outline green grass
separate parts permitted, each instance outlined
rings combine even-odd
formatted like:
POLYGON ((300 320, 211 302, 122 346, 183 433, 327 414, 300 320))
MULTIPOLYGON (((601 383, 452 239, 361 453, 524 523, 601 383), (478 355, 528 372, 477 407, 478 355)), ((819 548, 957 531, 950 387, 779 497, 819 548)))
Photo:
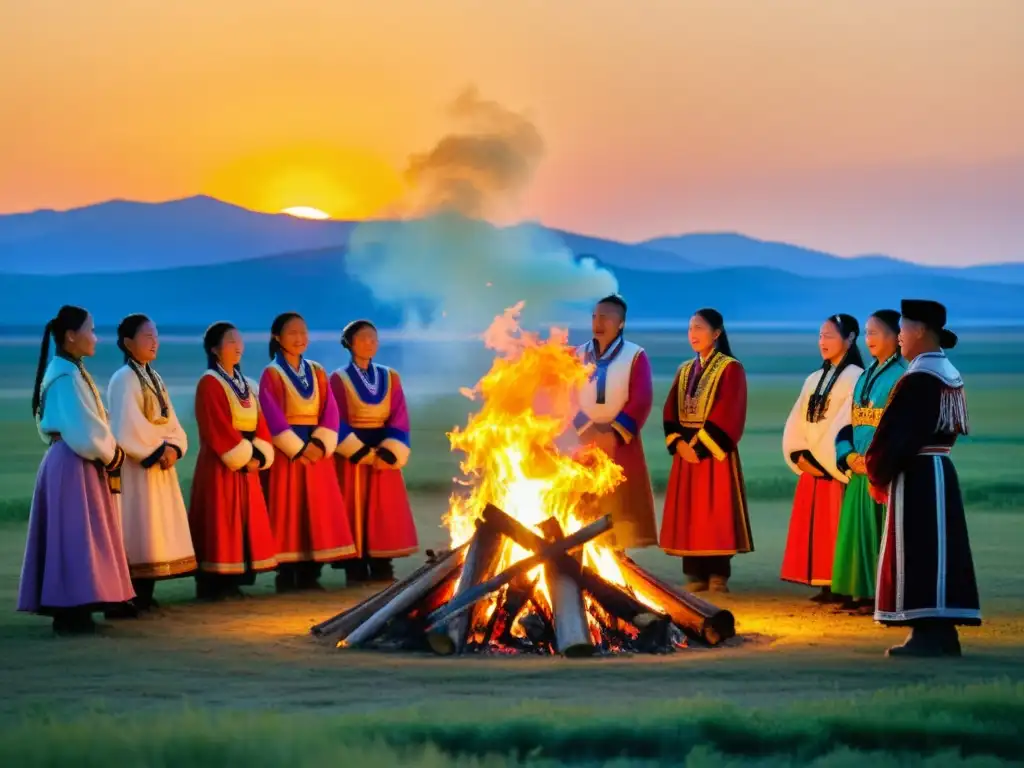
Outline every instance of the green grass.
MULTIPOLYGON (((271 576, 261 576, 248 601, 216 605, 195 604, 191 579, 161 583, 157 595, 166 607, 161 617, 117 624, 96 638, 53 640, 46 619, 0 611, 0 766, 225 766, 319 768, 327 764, 437 766, 783 766, 1020 765, 1024 708, 1024 572, 1020 567, 1018 511, 1024 508, 1024 415, 1019 406, 1024 379, 1024 336, 968 332, 955 359, 967 381, 974 434, 958 444, 954 455, 968 504, 968 522, 986 623, 962 633, 966 657, 956 663, 894 662, 881 653, 903 633, 820 609, 806 599, 810 591, 778 581, 794 480, 779 455, 782 425, 803 376, 815 366, 813 340, 791 334, 736 334, 735 346, 751 375, 747 432, 741 448, 749 489, 756 552, 735 559, 732 593, 715 599, 736 615, 740 637, 725 648, 685 650, 666 656, 569 661, 555 658, 440 659, 428 656, 336 650, 309 637, 307 628, 367 596, 367 589, 344 589, 339 571, 326 571, 324 593, 275 596, 271 576)), ((24 545, 25 519, 42 446, 27 415, 35 349, 0 345, 0 458, 0 603, 14 607, 24 545)), ((472 404, 457 396, 423 399, 412 395, 413 459, 407 473, 422 548, 446 543, 439 521, 457 464, 443 432, 464 421, 472 404)), ((172 387, 178 409, 187 415, 201 361, 192 346, 166 344, 159 368, 172 387)), ((654 360, 659 402, 686 347, 680 336, 650 334, 638 338, 654 360)), ((655 487, 664 487, 668 469, 657 408, 644 435, 655 487)), ((650 548, 635 554, 639 562, 664 580, 679 581, 679 561, 650 548)), ((102 384, 119 362, 105 349, 91 367, 102 384)), ((419 555, 398 562, 400 576, 422 562, 419 555)), ((182 480, 190 481, 192 461, 185 459, 182 480)), ((329 366, 339 361, 314 353, 329 366)))
MULTIPOLYGON (((1024 381, 1024 335, 1007 332, 966 333, 954 361, 962 368, 967 384, 973 434, 958 443, 954 456, 967 504, 990 508, 1024 508, 1024 482, 1018 469, 1024 465, 1024 410, 1019 407, 1024 381)), ((750 374, 748 418, 741 453, 750 499, 781 500, 792 496, 795 479, 781 459, 781 436, 783 424, 804 377, 817 363, 813 338, 791 333, 735 333, 734 347, 750 374)), ((8 393, 0 402, 0 520, 25 520, 36 472, 44 448, 27 413, 36 350, 33 345, 0 346, 0 393, 8 393)), ((465 422, 473 404, 453 392, 461 382, 452 382, 452 395, 424 399, 410 391, 413 457, 405 473, 409 487, 418 490, 448 490, 458 472, 458 455, 451 453, 445 432, 465 422)), ((649 350, 656 378, 655 407, 643 433, 654 489, 664 490, 670 467, 661 432, 661 409, 674 371, 687 349, 684 336, 666 333, 648 333, 634 337, 649 350)), ((158 368, 173 389, 175 402, 195 445, 191 395, 202 364, 196 349, 190 344, 164 343, 158 368)), ((101 387, 120 361, 109 349, 103 348, 90 366, 101 387)), ((332 368, 342 361, 333 345, 322 345, 311 353, 332 368)), ((263 345, 253 342, 246 355, 251 375, 263 364, 263 345)), ((178 468, 184 484, 189 484, 196 454, 193 449, 178 468)), ((386 348, 381 359, 389 360, 386 348)))
POLYGON ((256 713, 213 716, 194 709, 167 713, 157 719, 88 713, 69 721, 34 716, 0 733, 0 761, 23 768, 76 764, 84 768, 121 764, 151 767, 244 765, 253 768, 287 765, 302 768, 335 764, 433 766, 568 766, 625 765, 657 766, 786 765, 855 766, 869 760, 876 765, 899 765, 910 759, 922 765, 999 765, 1015 763, 1024 752, 1024 685, 1001 683, 942 689, 912 688, 856 700, 837 700, 825 705, 748 709, 702 701, 669 700, 628 709, 617 705, 557 707, 539 701, 510 706, 495 705, 475 712, 410 710, 386 715, 333 717, 256 713))

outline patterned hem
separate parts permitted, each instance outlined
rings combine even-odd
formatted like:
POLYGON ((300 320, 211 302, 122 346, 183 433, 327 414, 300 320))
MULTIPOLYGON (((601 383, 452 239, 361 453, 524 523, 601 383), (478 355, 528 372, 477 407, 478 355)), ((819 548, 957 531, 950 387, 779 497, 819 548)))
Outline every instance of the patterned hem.
POLYGON ((322 550, 302 552, 281 552, 277 554, 277 563, 316 562, 330 562, 355 556, 356 552, 356 548, 353 544, 345 547, 322 550))
POLYGON ((797 584, 804 586, 831 587, 831 580, 802 580, 780 576, 780 580, 785 582, 797 584))
POLYGON ((198 566, 195 556, 190 556, 171 561, 151 563, 129 564, 129 571, 132 579, 163 579, 186 575, 196 570, 198 566))
POLYGON ((247 563, 224 563, 202 562, 199 565, 199 570, 204 572, 228 575, 241 575, 250 571, 255 572, 260 572, 272 570, 279 564, 278 558, 271 558, 253 562, 247 567, 247 563))
POLYGON ((728 550, 681 550, 662 548, 667 555, 681 557, 716 556, 727 556, 732 555, 745 554, 753 551, 752 549, 748 550, 740 550, 736 549, 728 550))
POLYGON ((980 609, 951 609, 924 608, 910 610, 889 612, 875 611, 873 618, 877 621, 891 623, 913 621, 930 618, 941 619, 958 619, 975 621, 980 624, 981 620, 981 614, 980 609))
POLYGON ((396 550, 370 550, 367 557, 376 558, 394 558, 408 556, 417 553, 419 550, 419 546, 409 548, 405 548, 396 550))

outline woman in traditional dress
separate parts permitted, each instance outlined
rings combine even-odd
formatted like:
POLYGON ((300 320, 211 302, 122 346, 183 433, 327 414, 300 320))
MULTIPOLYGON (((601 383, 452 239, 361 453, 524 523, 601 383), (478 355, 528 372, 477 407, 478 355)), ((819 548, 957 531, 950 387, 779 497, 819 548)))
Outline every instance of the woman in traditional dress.
POLYGON ((276 586, 279 592, 301 589, 322 589, 319 581, 322 564, 353 557, 356 550, 345 512, 345 502, 335 474, 332 457, 338 442, 339 414, 325 371, 320 365, 303 357, 308 345, 308 330, 301 315, 291 312, 279 315, 272 324, 269 351, 271 362, 261 376, 259 398, 273 441, 277 458, 264 479, 271 524, 277 541, 279 565, 276 586))
POLYGON ((200 378, 197 388, 195 406, 200 445, 193 481, 189 509, 189 523, 198 564, 197 581, 197 598, 214 600, 242 596, 240 585, 253 585, 256 573, 272 570, 277 566, 276 548, 258 473, 274 464, 274 453, 270 434, 258 402, 255 384, 244 376, 240 366, 244 343, 238 330, 231 323, 219 322, 210 326, 204 335, 203 346, 207 355, 208 369, 200 378))
POLYGON ((417 533, 401 470, 406 464, 410 454, 409 417, 401 382, 396 372, 373 362, 378 349, 378 332, 369 320, 356 320, 343 329, 342 344, 351 354, 351 364, 332 373, 331 386, 339 407, 341 425, 335 459, 337 475, 346 497, 349 521, 354 532, 358 558, 341 564, 350 583, 365 581, 390 581, 394 577, 392 558, 409 556, 418 550, 417 533))
POLYGON ((126 454, 122 472, 121 519, 137 608, 144 611, 156 609, 158 604, 153 595, 156 581, 184 576, 196 570, 196 560, 188 524, 188 518, 175 465, 188 452, 187 436, 177 417, 164 382, 152 366, 160 349, 156 325, 144 314, 133 314, 123 319, 117 330, 117 343, 124 355, 125 365, 114 373, 108 385, 107 395, 112 433, 126 454))
POLYGON ((871 315, 865 325, 865 342, 874 362, 858 379, 853 395, 851 423, 840 430, 836 443, 837 467, 850 477, 844 496, 835 546, 831 589, 833 593, 851 598, 841 608, 856 614, 869 615, 873 614, 877 565, 885 507, 871 499, 864 456, 871 442, 890 393, 907 368, 898 343, 900 312, 884 308, 871 315))
POLYGON ((674 456, 667 490, 659 545, 670 555, 682 556, 683 573, 688 577, 688 590, 728 592, 732 555, 754 551, 738 445, 744 430, 747 406, 747 387, 744 369, 733 357, 721 314, 712 308, 699 309, 689 322, 689 339, 696 356, 680 366, 666 400, 663 415, 667 449, 674 456))
POLYGON ((134 597, 115 496, 120 490, 120 468, 125 456, 112 434, 98 388, 83 365, 83 359, 94 355, 97 341, 92 318, 85 309, 66 305, 45 325, 32 398, 32 409, 42 441, 49 444, 38 473, 32 501, 26 547, 19 589, 18 610, 53 617, 53 631, 61 635, 94 632, 93 612, 124 606, 134 597), (56 347, 56 356, 47 364, 51 336, 56 347))
POLYGON ((823 361, 822 367, 807 377, 786 422, 782 444, 785 463, 799 476, 781 570, 781 579, 822 588, 812 599, 816 602, 836 602, 843 599, 832 594, 831 588, 833 557, 843 493, 849 477, 837 465, 836 438, 841 429, 850 424, 853 389, 864 367, 856 341, 861 330, 855 317, 845 314, 836 314, 824 321, 819 331, 819 348, 823 361))

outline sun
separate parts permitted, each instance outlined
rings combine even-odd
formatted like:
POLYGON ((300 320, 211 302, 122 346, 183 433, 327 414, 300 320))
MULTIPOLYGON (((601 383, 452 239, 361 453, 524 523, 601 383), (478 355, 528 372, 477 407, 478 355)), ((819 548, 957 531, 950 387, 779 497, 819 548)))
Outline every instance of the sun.
POLYGON ((330 218, 329 214, 317 208, 309 206, 294 206, 282 210, 281 213, 300 218, 320 220, 326 220, 330 218))

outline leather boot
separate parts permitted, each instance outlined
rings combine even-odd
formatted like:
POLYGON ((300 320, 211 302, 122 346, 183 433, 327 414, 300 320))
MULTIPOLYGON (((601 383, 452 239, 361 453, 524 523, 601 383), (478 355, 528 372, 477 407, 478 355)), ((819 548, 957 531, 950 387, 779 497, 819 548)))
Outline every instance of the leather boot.
POLYGON ((711 592, 724 593, 729 593, 728 580, 726 577, 717 575, 712 575, 709 580, 709 588, 711 592))
POLYGON ((927 657, 960 656, 961 652, 957 630, 952 626, 944 627, 916 626, 912 630, 903 644, 889 648, 886 652, 887 657, 927 657))

